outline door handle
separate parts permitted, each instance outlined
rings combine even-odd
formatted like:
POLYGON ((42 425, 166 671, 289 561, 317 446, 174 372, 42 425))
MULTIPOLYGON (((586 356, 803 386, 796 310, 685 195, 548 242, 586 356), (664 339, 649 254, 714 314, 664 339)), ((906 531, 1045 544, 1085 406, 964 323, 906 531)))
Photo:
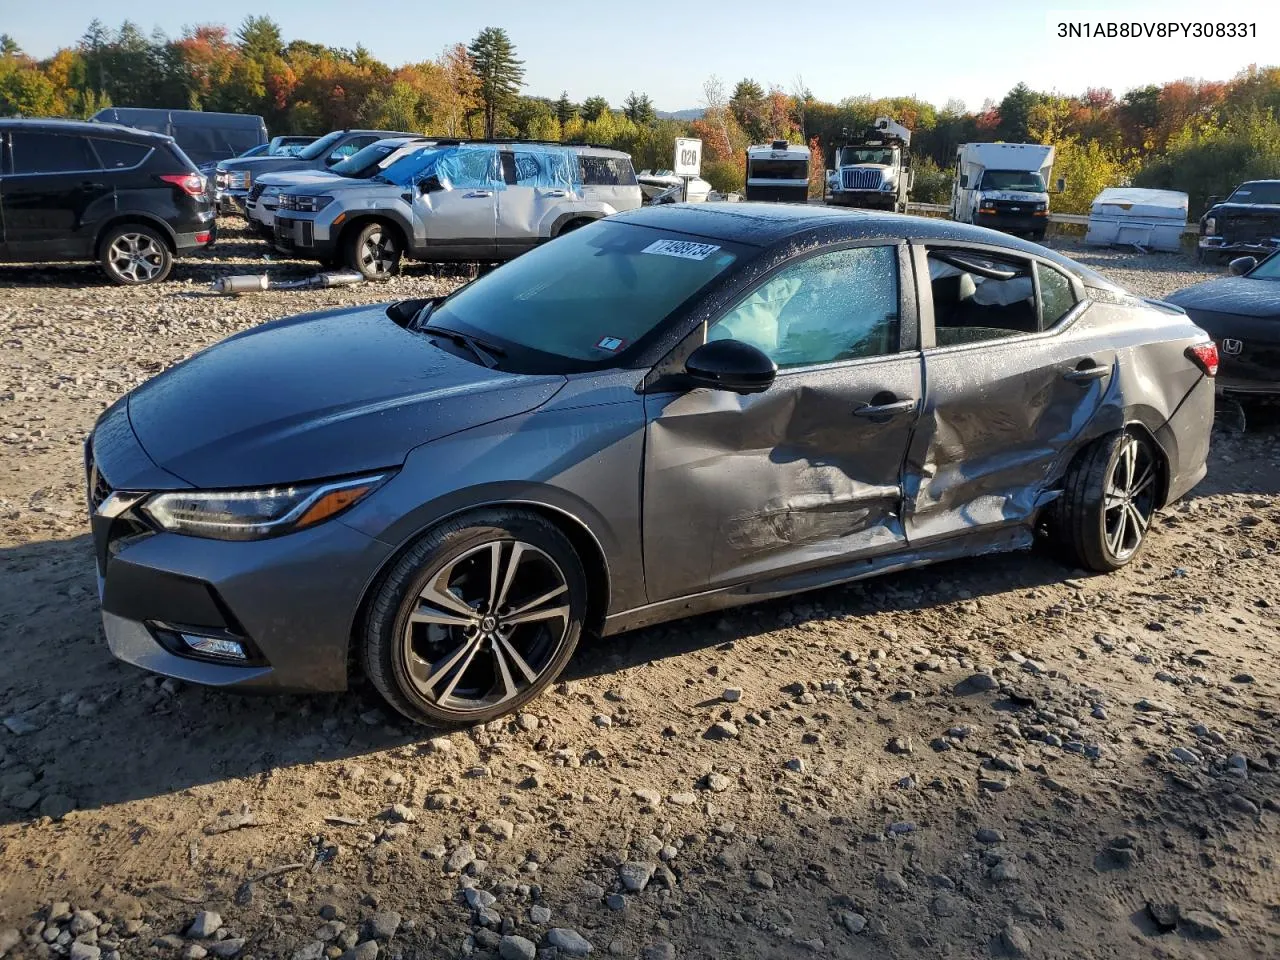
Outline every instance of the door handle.
POLYGON ((545 191, 542 195, 549 198, 562 198, 566 196, 566 191, 556 189, 558 190, 553 190, 545 191))
POLYGON ((914 412, 917 405, 917 400, 912 398, 880 404, 868 404, 854 409, 853 415, 866 418, 889 418, 904 413, 914 412))
POLYGON ((92 189, 96 190, 101 189, 106 189, 106 184, 98 182, 85 181, 80 183, 80 187, 84 189, 92 189))
POLYGON ((492 196, 492 191, 486 190, 476 190, 463 194, 464 198, 487 198, 492 196))
POLYGON ((1090 366, 1083 366, 1070 370, 1063 374, 1063 378, 1072 382, 1085 383, 1106 378, 1110 375, 1111 371, 1109 367, 1095 364, 1090 366))

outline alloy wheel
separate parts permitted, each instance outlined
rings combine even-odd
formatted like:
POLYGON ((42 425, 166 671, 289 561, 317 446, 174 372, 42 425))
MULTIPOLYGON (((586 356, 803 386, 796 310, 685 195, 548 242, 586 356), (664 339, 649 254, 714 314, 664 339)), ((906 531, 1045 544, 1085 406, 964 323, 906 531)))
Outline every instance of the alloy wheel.
POLYGON ((464 718, 513 700, 534 684, 553 661, 566 640, 571 620, 568 583, 563 571, 548 554, 527 542, 501 539, 468 550, 432 574, 409 613, 403 631, 402 652, 409 679, 418 694, 439 708, 464 718))
POLYGON ((1103 525, 1106 547, 1115 559, 1122 562, 1130 558, 1141 544, 1155 510, 1157 470, 1155 460, 1148 445, 1137 436, 1127 435, 1122 443, 1114 459, 1104 495, 1103 525))
POLYGON ((362 245, 359 256, 366 275, 380 277, 390 276, 396 264, 396 250, 394 242, 388 234, 381 230, 369 233, 362 245))
POLYGON ((152 280, 162 272, 164 267, 165 253, 154 238, 146 234, 130 232, 119 235, 109 247, 107 260, 118 275, 134 283, 144 283, 152 280))

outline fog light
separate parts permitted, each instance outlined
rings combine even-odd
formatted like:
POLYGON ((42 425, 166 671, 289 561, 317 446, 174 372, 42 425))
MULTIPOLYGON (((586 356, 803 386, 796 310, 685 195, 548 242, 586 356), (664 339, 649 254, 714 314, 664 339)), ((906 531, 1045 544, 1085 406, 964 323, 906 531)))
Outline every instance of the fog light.
POLYGON ((242 645, 234 641, 223 638, 207 637, 184 633, 179 633, 181 640, 194 652, 205 655, 240 660, 246 660, 247 656, 242 645))

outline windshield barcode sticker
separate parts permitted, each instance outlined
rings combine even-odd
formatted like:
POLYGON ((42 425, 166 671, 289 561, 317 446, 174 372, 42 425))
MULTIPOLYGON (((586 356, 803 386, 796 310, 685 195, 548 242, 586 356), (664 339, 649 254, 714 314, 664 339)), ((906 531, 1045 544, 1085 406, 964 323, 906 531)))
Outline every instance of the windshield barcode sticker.
POLYGON ((650 254, 656 254, 701 261, 720 249, 719 245, 673 240, 657 240, 646 247, 640 252, 650 254))

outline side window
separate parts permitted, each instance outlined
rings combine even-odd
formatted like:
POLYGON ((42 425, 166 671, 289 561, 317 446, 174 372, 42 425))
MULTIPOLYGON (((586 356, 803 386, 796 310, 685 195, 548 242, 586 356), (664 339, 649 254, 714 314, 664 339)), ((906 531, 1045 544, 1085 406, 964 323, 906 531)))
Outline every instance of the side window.
POLYGON ((539 151, 527 151, 515 150, 510 156, 514 171, 513 185, 535 187, 550 187, 567 188, 572 186, 571 169, 569 165, 571 157, 567 151, 555 149, 548 149, 539 151))
POLYGON ((890 245, 847 249, 810 257, 773 275, 709 328, 708 339, 736 339, 752 344, 770 356, 781 369, 893 353, 899 349, 899 292, 896 248, 890 245))
POLYGON ((1038 332, 1039 326, 1031 263, 1017 258, 994 258, 987 254, 970 251, 933 250, 929 252, 928 259, 937 346, 943 346, 1000 339, 1038 332))
POLYGON ((622 158, 580 155, 578 159, 582 182, 587 185, 620 186, 631 186, 637 183, 633 167, 629 160, 622 158))
POLYGON ((76 172, 100 169, 98 161, 90 149, 88 141, 85 137, 45 133, 15 131, 12 135, 13 170, 17 174, 76 172))
POLYGON ((1076 304, 1076 299, 1069 279, 1059 271, 1042 263, 1037 262, 1036 268, 1040 291, 1042 328, 1047 330, 1055 326, 1076 304))
POLYGON ((143 144, 100 138, 91 138, 91 142, 104 170, 124 169, 136 166, 147 156, 151 148, 143 144))
POLYGON ((447 174, 453 188, 476 188, 493 187, 500 182, 498 158, 498 150, 486 147, 476 148, 461 147, 449 158, 440 162, 441 171, 447 174))

